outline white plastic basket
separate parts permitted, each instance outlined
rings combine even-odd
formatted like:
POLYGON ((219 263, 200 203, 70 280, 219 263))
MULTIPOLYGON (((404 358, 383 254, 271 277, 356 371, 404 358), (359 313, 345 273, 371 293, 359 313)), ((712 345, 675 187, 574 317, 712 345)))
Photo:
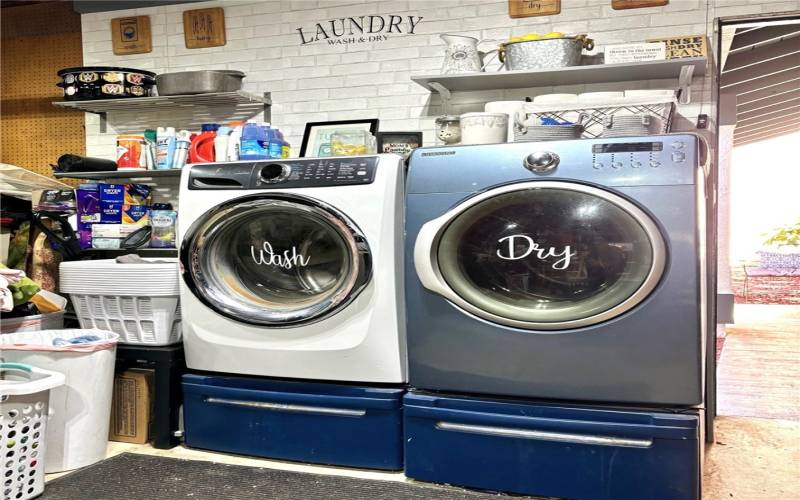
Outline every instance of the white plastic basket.
POLYGON ((93 328, 109 330, 119 334, 121 344, 151 345, 155 346, 175 344, 181 341, 178 264, 176 260, 129 264, 119 263, 112 259, 101 260, 64 262, 60 266, 60 291, 69 294, 82 328, 93 328))
POLYGON ((23 500, 33 498, 41 494, 44 490, 45 436, 49 407, 50 389, 63 385, 66 379, 62 374, 37 368, 21 363, 0 363, 0 447, 3 473, 0 488, 2 500, 23 500))
POLYGON ((181 314, 178 296, 93 295, 73 293, 70 296, 82 329, 110 330, 120 335, 120 343, 142 345, 171 345, 181 341, 181 314))

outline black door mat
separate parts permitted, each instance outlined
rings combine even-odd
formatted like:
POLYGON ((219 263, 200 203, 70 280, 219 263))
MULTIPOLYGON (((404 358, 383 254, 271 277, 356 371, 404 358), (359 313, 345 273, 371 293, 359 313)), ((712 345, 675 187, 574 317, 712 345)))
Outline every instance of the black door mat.
POLYGON ((201 500, 420 500, 476 500, 510 498, 503 495, 465 490, 459 488, 418 483, 386 481, 314 474, 173 458, 128 453, 124 453, 56 479, 46 484, 41 500, 168 500, 180 499, 201 500))

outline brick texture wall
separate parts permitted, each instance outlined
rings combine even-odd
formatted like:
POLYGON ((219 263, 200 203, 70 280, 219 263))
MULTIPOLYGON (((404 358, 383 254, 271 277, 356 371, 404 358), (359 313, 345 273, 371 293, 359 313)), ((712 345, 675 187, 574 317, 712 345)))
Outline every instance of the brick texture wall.
MULTIPOLYGON (((297 155, 306 122, 379 117, 381 130, 423 130, 425 144, 434 144, 434 118, 442 112, 440 99, 409 80, 412 75, 439 73, 443 55, 442 33, 458 33, 496 41, 531 32, 588 33, 597 43, 596 53, 608 44, 641 41, 647 38, 706 33, 712 41, 712 21, 717 17, 800 9, 800 1, 776 2, 749 0, 670 0, 668 6, 618 11, 611 9, 609 0, 562 0, 562 11, 558 16, 510 19, 507 0, 308 0, 233 1, 226 0, 82 15, 84 64, 127 66, 159 72, 204 69, 234 69, 246 72, 245 90, 257 93, 271 91, 273 100, 272 123, 284 130, 297 155), (391 34, 386 41, 331 46, 323 41, 303 45, 297 28, 314 33, 316 23, 350 16, 391 15, 424 17, 412 34, 391 34), (224 6, 227 40, 225 47, 188 50, 184 45, 182 10, 224 6), (111 43, 110 19, 132 15, 150 15, 154 50, 146 55, 114 56, 111 43)), ((566 87, 485 91, 454 94, 452 113, 482 110, 485 101, 519 98, 543 93, 618 90, 629 88, 664 88, 674 86, 678 80, 566 87)), ((87 155, 113 158, 116 133, 127 132, 119 123, 100 134, 97 116, 86 114, 87 155)), ((710 79, 699 78, 693 88, 694 102, 679 109, 686 119, 678 122, 678 128, 691 128, 698 113, 709 112, 710 79)), ((170 125, 168 114, 163 115, 163 124, 170 125)))

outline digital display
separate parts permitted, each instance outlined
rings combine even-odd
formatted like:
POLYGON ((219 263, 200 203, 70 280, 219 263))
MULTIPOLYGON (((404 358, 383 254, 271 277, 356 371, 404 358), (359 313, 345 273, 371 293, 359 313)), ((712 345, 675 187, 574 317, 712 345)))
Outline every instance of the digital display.
POLYGON ((635 143, 620 143, 598 144, 593 145, 592 150, 593 154, 604 153, 652 152, 663 150, 663 142, 637 142, 635 143))

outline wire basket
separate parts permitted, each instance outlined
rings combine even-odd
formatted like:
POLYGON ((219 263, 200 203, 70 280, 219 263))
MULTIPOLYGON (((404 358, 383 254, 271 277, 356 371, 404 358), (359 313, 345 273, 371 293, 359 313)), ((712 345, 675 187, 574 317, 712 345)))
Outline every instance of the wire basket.
POLYGON ((3 500, 22 500, 34 498, 44 491, 45 435, 49 406, 50 389, 64 384, 65 379, 62 374, 37 368, 21 363, 0 363, 0 445, 2 465, 1 489, 3 500))
POLYGON ((576 123, 583 112, 588 116, 584 122, 584 131, 581 138, 596 138, 602 136, 607 116, 622 115, 651 115, 657 117, 661 122, 660 130, 655 130, 654 134, 662 134, 670 132, 676 105, 674 101, 671 102, 646 102, 631 104, 597 107, 581 107, 556 109, 544 104, 526 104, 526 113, 540 118, 551 118, 563 122, 576 123))

